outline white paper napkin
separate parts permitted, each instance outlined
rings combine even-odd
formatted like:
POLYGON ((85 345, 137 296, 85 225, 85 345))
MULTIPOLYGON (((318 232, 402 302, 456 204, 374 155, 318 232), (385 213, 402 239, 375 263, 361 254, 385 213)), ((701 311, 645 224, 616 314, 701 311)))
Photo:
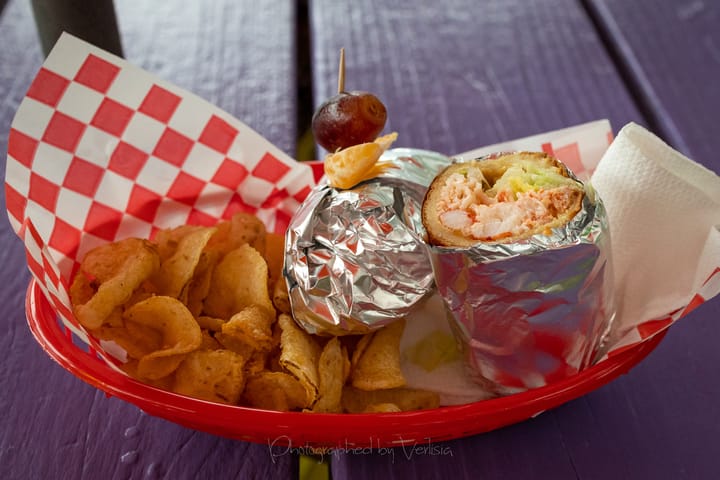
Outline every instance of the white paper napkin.
POLYGON ((616 341, 640 322, 666 317, 670 313, 687 305, 720 263, 720 177, 674 150, 656 136, 639 125, 630 123, 621 130, 599 163, 591 179, 591 183, 599 193, 607 208, 610 225, 618 314, 615 336, 616 341))

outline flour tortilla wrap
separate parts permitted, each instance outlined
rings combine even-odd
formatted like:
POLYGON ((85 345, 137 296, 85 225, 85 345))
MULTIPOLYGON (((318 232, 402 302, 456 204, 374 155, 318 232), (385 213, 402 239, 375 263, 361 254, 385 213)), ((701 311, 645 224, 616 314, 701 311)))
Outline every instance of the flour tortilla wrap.
POLYGON ((571 176, 564 165, 548 154, 537 152, 516 152, 497 155, 487 158, 451 164, 436 177, 428 189, 422 208, 422 220, 428 235, 428 241, 433 245, 451 247, 469 247, 480 242, 492 242, 511 243, 538 234, 549 234, 552 229, 567 224, 581 208, 584 192, 582 184, 571 176))

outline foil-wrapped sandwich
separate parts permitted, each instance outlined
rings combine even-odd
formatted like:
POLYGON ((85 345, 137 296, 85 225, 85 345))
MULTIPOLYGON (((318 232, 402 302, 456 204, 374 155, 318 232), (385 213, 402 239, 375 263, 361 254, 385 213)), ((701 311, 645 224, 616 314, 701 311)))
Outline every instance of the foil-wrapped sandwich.
POLYGON ((422 217, 436 284, 459 342, 465 352, 470 374, 480 383, 499 393, 509 393, 539 386, 573 375, 593 363, 600 351, 615 314, 613 297, 609 234, 605 211, 600 200, 590 186, 582 183, 558 160, 544 153, 512 152, 450 165, 439 173, 429 185, 422 207, 422 217))

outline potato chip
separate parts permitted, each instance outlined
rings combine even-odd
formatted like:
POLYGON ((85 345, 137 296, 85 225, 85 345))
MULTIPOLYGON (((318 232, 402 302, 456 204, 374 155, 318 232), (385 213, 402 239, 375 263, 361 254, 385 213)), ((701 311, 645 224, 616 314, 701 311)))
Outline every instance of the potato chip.
POLYGON ((362 355, 366 349, 373 337, 375 333, 374 331, 369 333, 362 335, 359 340, 355 344, 351 359, 351 369, 354 369, 362 355))
POLYGON ((222 326, 225 322, 225 320, 213 317, 207 316, 197 316, 195 318, 200 328, 204 330, 208 330, 214 332, 219 332, 222 330, 222 326))
POLYGON ((242 212, 237 212, 230 218, 230 238, 234 249, 245 244, 249 245, 259 252, 264 252, 266 243, 266 229, 264 223, 253 214, 242 212))
POLYGON ((288 288, 285 278, 281 276, 276 281, 273 288, 273 297, 272 301, 274 306, 279 312, 288 314, 291 313, 291 307, 288 288))
POLYGON ((258 251, 246 244, 227 253, 214 269, 208 295, 204 302, 204 314, 221 318, 229 318, 236 313, 251 305, 261 306, 274 314, 275 310, 270 299, 267 284, 268 269, 266 263, 258 251))
POLYGON ((203 251, 211 236, 218 230, 212 227, 201 227, 192 230, 179 239, 175 251, 167 258, 162 260, 159 271, 154 275, 153 280, 158 289, 159 294, 178 298, 182 290, 187 287, 200 260, 203 251))
POLYGON ((263 252, 263 256, 268 266, 268 272, 269 276, 268 283, 269 287, 274 286, 278 278, 282 277, 282 272, 284 264, 285 248, 285 236, 278 233, 268 232, 265 237, 265 248, 263 252))
POLYGON ((143 355, 129 355, 138 359, 142 356, 162 348, 165 342, 163 331, 152 326, 136 322, 123 315, 122 320, 123 326, 134 340, 138 346, 143 346, 143 349, 147 352, 143 355))
POLYGON ((182 303, 175 298, 164 296, 155 296, 135 304, 125 312, 124 317, 127 321, 148 327, 158 331, 162 334, 162 340, 163 348, 152 352, 140 358, 137 371, 141 378, 156 379, 169 375, 176 369, 186 354, 198 348, 202 341, 202 335, 200 329, 192 315, 182 303))
POLYGON ((251 214, 243 212, 238 212, 233 215, 229 221, 220 222, 217 226, 218 230, 208 243, 208 250, 215 251, 225 254, 245 244, 248 244, 260 252, 264 252, 266 231, 265 226, 257 217, 251 214))
POLYGON ((288 373, 264 371, 249 378, 243 393, 243 401, 252 407, 270 410, 285 411, 306 408, 310 406, 305 389, 298 379, 288 373))
POLYGON ((400 407, 393 403, 381 403, 377 404, 372 404, 366 407, 364 411, 366 413, 381 413, 400 412, 402 411, 400 407))
MULTIPOLYGON (((92 297, 81 303, 79 297, 72 300, 76 318, 83 326, 91 330, 99 328, 113 310, 128 301, 136 288, 159 269, 159 255, 150 242, 135 238, 130 238, 98 247, 86 255, 74 280, 80 282, 89 282, 90 286, 96 290, 92 297)), ((84 301, 87 286, 71 288, 71 292, 82 292, 84 301)))
POLYGON ((125 302, 120 310, 123 310, 133 305, 150 297, 158 294, 157 288, 153 282, 149 279, 144 280, 137 289, 135 289, 130 298, 125 302))
POLYGON ((234 315, 226 322, 221 326, 221 330, 224 335, 243 339, 254 349, 266 351, 270 350, 273 344, 273 338, 272 325, 275 321, 274 315, 271 315, 265 308, 255 305, 250 305, 234 315))
POLYGON ((219 332, 215 333, 214 337, 222 346, 241 355, 249 361, 262 356, 264 366, 266 356, 276 343, 273 338, 272 325, 275 320, 274 316, 269 315, 264 308, 252 305, 235 314, 229 321, 223 323, 219 332))
POLYGON ((286 281, 283 275, 285 238, 284 235, 269 233, 266 236, 266 244, 264 257, 268 265, 269 279, 268 283, 272 296, 272 301, 275 308, 282 313, 290 313, 291 309, 288 290, 286 281))
POLYGON ((345 346, 342 347, 343 367, 343 377, 346 383, 348 379, 349 379, 351 370, 351 364, 348 352, 345 346))
POLYGON ((280 365, 281 345, 282 328, 280 327, 279 322, 275 322, 273 326, 273 335, 272 339, 273 345, 271 350, 268 354, 266 362, 267 369, 270 371, 284 371, 283 367, 280 365))
POLYGON ((197 350, 188 354, 176 370, 173 390, 177 393, 205 400, 229 404, 237 404, 245 386, 245 376, 243 370, 245 359, 239 355, 228 350, 197 350))
POLYGON ((370 391, 358 389, 348 385, 344 387, 342 400, 343 410, 349 413, 362 413, 367 411, 371 408, 377 408, 377 405, 390 404, 394 404, 402 411, 407 411, 436 408, 439 406, 439 397, 437 393, 425 390, 406 388, 398 388, 370 391))
POLYGON ((215 350, 222 349, 221 344, 206 330, 202 330, 202 340, 198 350, 215 350))
POLYGON ((97 329, 90 331, 94 336, 99 339, 113 342, 124 350, 130 359, 138 359, 146 355, 162 348, 162 334, 158 331, 146 326, 127 321, 122 320, 119 325, 112 326, 105 324, 97 329))
POLYGON ((270 357, 270 352, 263 350, 254 350, 246 362, 245 367, 245 372, 251 376, 261 372, 268 370, 268 361, 270 357))
POLYGON ((223 348, 232 351, 247 360, 250 359, 255 350, 252 346, 251 343, 244 338, 237 336, 226 335, 221 332, 217 332, 213 336, 223 348))
MULTIPOLYGON (((122 305, 115 308, 106 318, 100 328, 109 327, 125 327, 125 322, 122 317, 125 306, 126 305, 122 305)), ((136 303, 131 301, 133 300, 128 300, 127 305, 136 303)))
MULTIPOLYGON (((179 353, 171 353, 166 349, 153 352, 139 359, 138 362, 137 374, 139 379, 156 380, 171 375, 185 358, 185 352, 179 353)), ((198 347, 202 341, 202 335, 201 340, 198 347)))
POLYGON ((311 404, 315 402, 318 393, 319 379, 317 366, 320 357, 321 349, 312 336, 300 328, 288 314, 281 314, 277 320, 282 330, 281 335, 281 352, 279 361, 280 365, 298 379, 305 389, 311 404))
POLYGON ((319 384, 318 385, 318 397, 312 409, 312 412, 341 413, 342 409, 341 399, 343 387, 346 381, 346 365, 348 361, 347 355, 347 351, 343 349, 338 337, 334 337, 325 344, 319 358, 318 367, 319 384))
MULTIPOLYGON (((158 379, 151 379, 143 378, 140 380, 144 383, 160 389, 171 391, 174 381, 174 377, 172 374, 158 379)), ((138 361, 136 360, 131 360, 119 366, 125 373, 134 378, 139 379, 140 377, 137 371, 138 361)))
POLYGON ((210 251, 203 251, 199 259, 191 280, 183 290, 178 298, 186 305, 193 315, 197 317, 201 315, 204 307, 204 302, 209 292, 211 285, 212 274, 221 257, 220 252, 210 251))
POLYGON ((160 256, 161 262, 170 258, 176 251, 182 239, 188 235, 199 230, 203 230, 205 227, 193 225, 181 225, 181 226, 157 231, 152 241, 157 247, 158 252, 160 256))
POLYGON ((126 261, 145 249, 151 250, 155 254, 157 254, 157 248, 149 241, 137 238, 126 238, 126 239, 104 244, 94 248, 87 252, 83 258, 79 269, 87 274, 98 284, 102 283, 116 276, 119 272, 125 268, 126 261))
POLYGON ((354 387, 365 390, 374 390, 394 388, 404 386, 406 382, 401 370, 400 361, 400 341, 406 320, 401 319, 382 328, 375 332, 367 345, 360 354, 351 372, 351 383, 354 387))
POLYGON ((72 306, 86 304, 95 293, 97 289, 97 287, 93 285, 94 281, 94 277, 81 269, 74 277, 69 290, 72 306))
POLYGON ((222 255, 235 248, 231 246, 230 237, 230 232, 231 226, 229 221, 225 220, 217 223, 215 226, 217 230, 208 242, 207 249, 209 251, 217 252, 218 254, 222 255))

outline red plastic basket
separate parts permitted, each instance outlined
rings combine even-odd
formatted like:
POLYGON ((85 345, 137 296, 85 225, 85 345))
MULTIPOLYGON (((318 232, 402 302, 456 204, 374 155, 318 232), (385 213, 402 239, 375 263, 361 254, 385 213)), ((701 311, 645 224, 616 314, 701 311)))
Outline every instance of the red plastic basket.
POLYGON ((482 433, 520 422, 594 390, 627 372, 650 353, 661 342, 665 332, 597 364, 572 377, 546 386, 510 396, 467 404, 413 412, 353 414, 288 413, 217 404, 164 391, 134 380, 111 368, 81 342, 73 340, 73 334, 64 327, 34 279, 29 285, 26 298, 26 314, 31 331, 48 355, 77 377, 110 395, 131 403, 148 413, 190 428, 226 437, 274 446, 357 448, 382 448, 440 441, 482 433))

